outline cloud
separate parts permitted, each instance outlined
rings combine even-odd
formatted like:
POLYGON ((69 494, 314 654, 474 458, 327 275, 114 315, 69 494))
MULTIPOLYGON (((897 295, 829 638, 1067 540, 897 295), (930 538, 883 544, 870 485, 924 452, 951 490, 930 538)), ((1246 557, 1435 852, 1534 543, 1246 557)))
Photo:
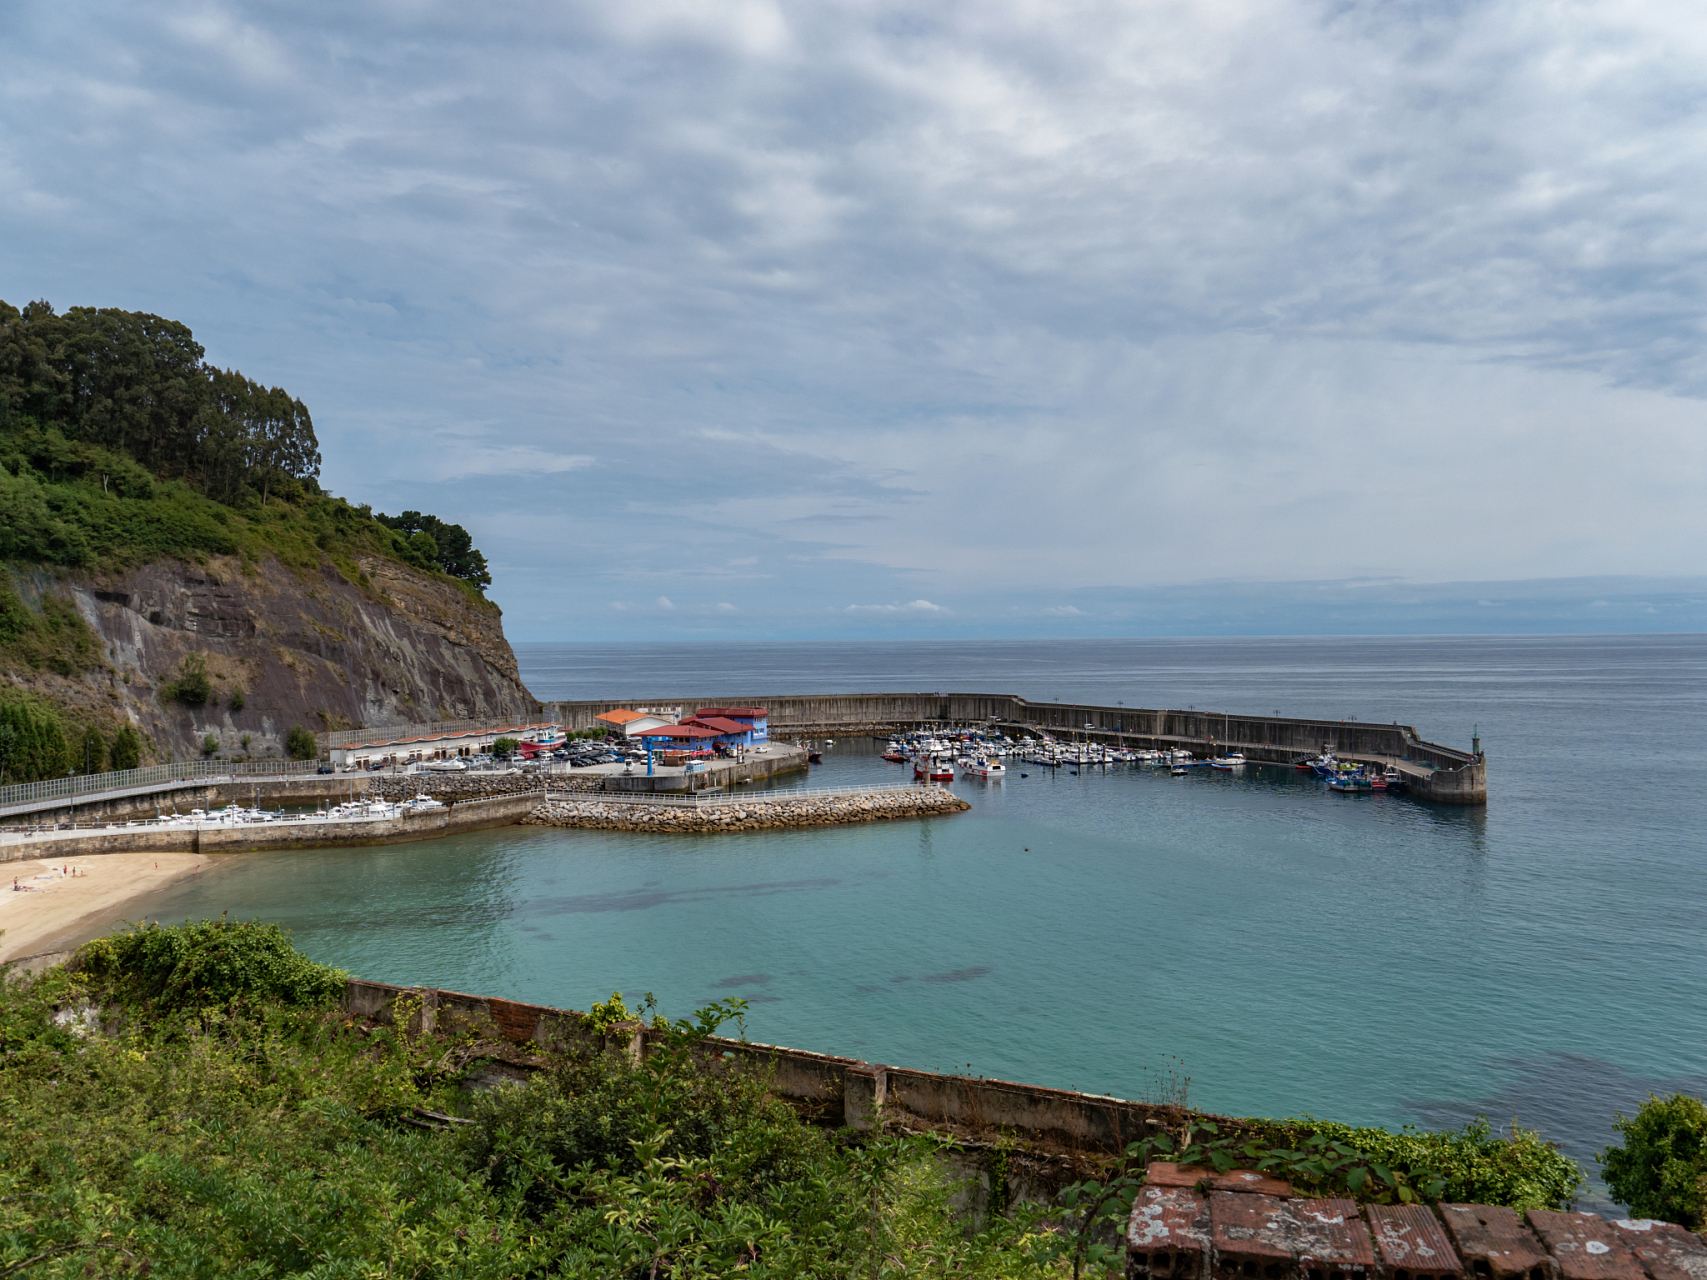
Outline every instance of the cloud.
POLYGON ((689 4, 565 2, 513 22, 444 7, 19 1, 0 91, 0 269, 10 300, 136 307, 187 321, 214 360, 302 396, 315 414, 331 490, 382 509, 425 509, 468 526, 493 565, 508 628, 573 634, 583 601, 668 586, 685 604, 594 609, 638 629, 714 621, 706 578, 764 562, 775 576, 742 584, 741 621, 786 614, 889 626, 941 621, 926 596, 1070 627, 1117 624, 1105 601, 1185 583, 1291 580, 1300 554, 1371 617, 1397 605, 1368 583, 1399 573, 1429 582, 1467 545, 1482 577, 1505 581, 1689 573, 1706 558, 1707 230, 1697 211, 1707 127, 1695 105, 1707 66, 1707 16, 1667 0, 1414 6, 1284 0, 1126 6, 951 1, 930 8, 743 0, 713 21, 689 4), (1328 511, 1338 529, 1405 529, 1405 538, 1323 536, 1328 511), (1032 601, 1071 590, 1085 616, 1037 609, 1032 601))
POLYGON ((668 597, 660 595, 655 602, 658 608, 668 611, 674 610, 676 606, 668 597))
POLYGON ((846 605, 846 611, 852 613, 900 614, 904 613, 923 614, 939 614, 949 612, 944 608, 921 598, 903 605, 894 604, 880 605, 846 605))
POLYGON ((734 604, 727 602, 719 602, 715 607, 716 611, 720 613, 735 613, 739 611, 734 604))
POLYGON ((1076 618, 1091 616, 1074 606, 1066 606, 1052 606, 1042 610, 1043 615, 1049 617, 1076 618))

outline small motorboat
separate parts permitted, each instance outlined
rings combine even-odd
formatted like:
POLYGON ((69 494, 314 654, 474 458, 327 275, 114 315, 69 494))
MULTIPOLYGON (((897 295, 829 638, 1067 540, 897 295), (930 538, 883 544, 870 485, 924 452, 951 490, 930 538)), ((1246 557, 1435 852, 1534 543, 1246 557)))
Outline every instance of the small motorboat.
POLYGON ((1342 794, 1370 793, 1375 789, 1372 780, 1360 771, 1339 774, 1328 780, 1329 789, 1342 794))
POLYGON ((1186 767, 1176 764, 1171 767, 1169 772, 1171 776, 1187 776, 1189 771, 1186 767))
POLYGON ((822 753, 817 750, 808 750, 808 759, 810 764, 822 764, 822 753))
POLYGON ((961 761, 961 767, 966 774, 987 779, 1002 780, 1006 774, 1006 767, 998 760, 991 760, 980 757, 975 757, 961 761))
POLYGON ((1211 759, 1208 763, 1212 768, 1220 770, 1233 770, 1241 768, 1247 763, 1246 757, 1239 753, 1231 753, 1220 758, 1211 759))

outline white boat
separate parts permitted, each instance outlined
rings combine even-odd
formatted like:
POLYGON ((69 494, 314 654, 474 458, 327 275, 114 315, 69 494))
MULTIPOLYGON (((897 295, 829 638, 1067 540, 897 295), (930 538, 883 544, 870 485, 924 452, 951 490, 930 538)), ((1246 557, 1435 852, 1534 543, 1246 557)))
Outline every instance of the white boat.
POLYGON ((1210 760, 1209 764, 1213 768, 1224 770, 1233 770, 1241 768, 1247 763, 1247 759, 1240 753, 1231 753, 1225 756, 1210 760))
POLYGON ((1000 761, 981 758, 973 758, 962 762, 962 770, 969 775, 987 779, 1002 780, 1006 774, 1006 768, 1000 761))
POLYGON ((423 794, 418 794, 414 799, 403 804, 402 808, 409 812, 420 812, 443 809, 447 807, 440 801, 433 797, 423 794))
POLYGON ((429 761, 423 766, 424 770, 435 772, 459 772, 466 771, 469 767, 466 761, 457 756, 449 759, 429 761))

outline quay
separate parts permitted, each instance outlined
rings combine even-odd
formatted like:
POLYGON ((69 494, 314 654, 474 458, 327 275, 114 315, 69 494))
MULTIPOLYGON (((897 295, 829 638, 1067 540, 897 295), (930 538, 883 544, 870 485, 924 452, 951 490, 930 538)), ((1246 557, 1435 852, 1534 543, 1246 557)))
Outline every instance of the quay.
MULTIPOLYGON (((1478 742, 1466 751, 1422 740, 1412 726, 1361 721, 1266 716, 1191 709, 1157 709, 1054 702, 1038 703, 1014 696, 971 693, 890 693, 699 699, 702 703, 759 701, 768 709, 772 739, 850 735, 977 725, 1013 734, 1038 733, 1143 749, 1184 749, 1206 757, 1236 750, 1255 762, 1284 765, 1327 749, 1342 760, 1390 766, 1406 776, 1412 797, 1442 804, 1479 805, 1487 803, 1487 764, 1478 742)), ((554 719, 570 730, 593 726, 596 716, 623 704, 606 701, 571 701, 546 704, 554 719)))

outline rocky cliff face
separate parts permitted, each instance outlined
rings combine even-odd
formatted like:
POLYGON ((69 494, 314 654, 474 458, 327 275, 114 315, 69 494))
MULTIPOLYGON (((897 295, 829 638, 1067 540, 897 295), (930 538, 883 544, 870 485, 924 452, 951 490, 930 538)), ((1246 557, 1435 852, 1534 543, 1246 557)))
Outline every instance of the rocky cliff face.
POLYGON ((71 722, 112 726, 129 719, 151 740, 157 759, 196 757, 210 733, 226 756, 282 754, 284 736, 298 724, 318 734, 343 728, 530 714, 539 706, 523 685, 497 609, 441 579, 374 557, 360 562, 364 582, 350 583, 329 564, 307 572, 292 571, 271 560, 244 571, 238 560, 214 557, 203 566, 164 561, 112 576, 59 578, 38 575, 14 581, 27 601, 50 591, 68 595, 100 641, 108 668, 68 677, 38 672, 6 672, 6 676, 64 707, 71 722), (215 695, 196 707, 163 694, 187 654, 205 659, 215 695))

